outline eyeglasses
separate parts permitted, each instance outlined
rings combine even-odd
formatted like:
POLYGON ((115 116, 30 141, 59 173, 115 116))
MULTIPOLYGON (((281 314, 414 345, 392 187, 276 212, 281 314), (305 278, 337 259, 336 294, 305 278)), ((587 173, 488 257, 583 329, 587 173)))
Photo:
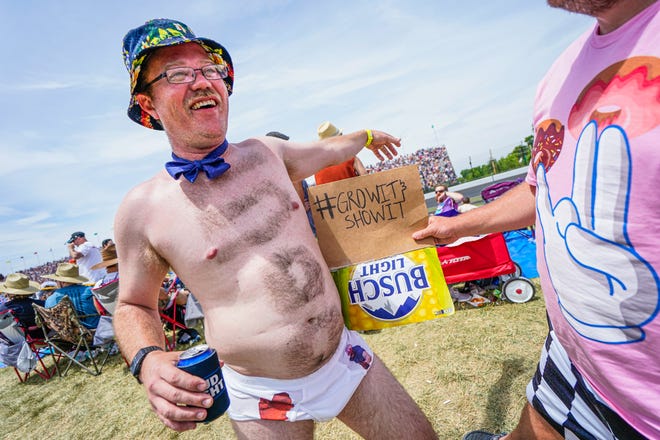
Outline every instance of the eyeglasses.
POLYGON ((437 194, 444 193, 447 191, 445 190, 435 190, 436 195, 437 194))
POLYGON ((228 69, 227 65, 212 64, 196 69, 189 67, 177 67, 166 70, 141 88, 141 90, 146 90, 147 88, 163 78, 167 78, 168 83, 173 84, 181 84, 194 82, 196 78, 196 72, 200 71, 205 78, 209 80, 217 80, 226 78, 228 75, 228 69))

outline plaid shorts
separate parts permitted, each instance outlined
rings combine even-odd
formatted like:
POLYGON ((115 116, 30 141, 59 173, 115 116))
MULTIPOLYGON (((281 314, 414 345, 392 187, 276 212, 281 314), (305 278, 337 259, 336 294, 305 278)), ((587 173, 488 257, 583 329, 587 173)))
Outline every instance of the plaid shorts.
POLYGON ((600 399, 571 362, 566 352, 557 339, 551 327, 546 339, 536 373, 527 387, 527 398, 530 403, 559 434, 568 439, 593 440, 639 440, 647 439, 629 425, 600 399))

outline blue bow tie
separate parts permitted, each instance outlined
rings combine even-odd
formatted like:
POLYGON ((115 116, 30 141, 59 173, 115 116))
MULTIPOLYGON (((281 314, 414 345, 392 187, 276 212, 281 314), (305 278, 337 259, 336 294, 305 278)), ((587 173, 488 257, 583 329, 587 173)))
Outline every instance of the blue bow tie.
POLYGON ((165 164, 166 171, 177 181, 182 174, 191 184, 195 181, 200 171, 204 171, 208 179, 215 179, 221 175, 231 167, 222 157, 228 146, 227 139, 224 142, 201 160, 192 161, 179 157, 172 152, 172 160, 165 164))

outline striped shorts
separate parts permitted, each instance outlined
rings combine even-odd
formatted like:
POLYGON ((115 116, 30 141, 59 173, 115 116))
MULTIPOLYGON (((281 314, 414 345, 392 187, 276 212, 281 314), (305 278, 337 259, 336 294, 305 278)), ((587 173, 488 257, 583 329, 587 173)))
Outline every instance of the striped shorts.
POLYGON ((600 399, 571 362, 566 352, 557 339, 551 327, 546 339, 536 373, 527 387, 527 398, 530 403, 555 430, 566 439, 593 440, 642 440, 646 438, 629 425, 600 399))

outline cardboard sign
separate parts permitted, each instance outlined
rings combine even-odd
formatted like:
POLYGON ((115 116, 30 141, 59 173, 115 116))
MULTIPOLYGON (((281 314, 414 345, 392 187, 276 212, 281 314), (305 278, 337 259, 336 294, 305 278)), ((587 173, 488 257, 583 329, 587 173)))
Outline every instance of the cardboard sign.
POLYGON ((330 268, 342 302, 342 310, 346 327, 356 330, 373 330, 425 321, 453 314, 454 308, 432 238, 417 242, 411 238, 413 232, 426 226, 428 215, 417 166, 407 166, 391 170, 344 180, 309 188, 309 198, 321 251, 330 268))
POLYGON ((320 248, 329 267, 333 269, 382 258, 434 245, 432 237, 417 242, 411 238, 413 232, 427 226, 428 215, 417 166, 412 165, 316 186, 309 187, 309 198, 320 248))

